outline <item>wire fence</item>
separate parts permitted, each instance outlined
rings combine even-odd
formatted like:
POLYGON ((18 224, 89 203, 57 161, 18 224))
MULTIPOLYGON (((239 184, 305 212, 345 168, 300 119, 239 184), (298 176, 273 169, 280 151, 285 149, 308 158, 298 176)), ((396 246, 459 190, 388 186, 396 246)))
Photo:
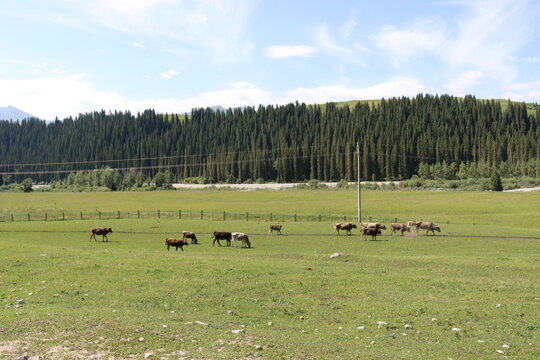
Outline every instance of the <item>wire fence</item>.
MULTIPOLYGON (((162 219, 224 221, 235 220, 233 221, 278 222, 356 222, 357 216, 353 215, 317 214, 285 214, 263 213, 253 213, 247 212, 243 213, 229 212, 224 211, 219 212, 184 210, 179 210, 175 211, 167 210, 143 211, 139 210, 131 211, 91 211, 65 212, 59 211, 14 213, 6 212, 0 213, 0 222, 43 221, 63 221, 86 220, 106 220, 137 219, 162 219)), ((393 218, 386 216, 370 216, 362 219, 363 221, 398 222, 398 218, 393 218)))

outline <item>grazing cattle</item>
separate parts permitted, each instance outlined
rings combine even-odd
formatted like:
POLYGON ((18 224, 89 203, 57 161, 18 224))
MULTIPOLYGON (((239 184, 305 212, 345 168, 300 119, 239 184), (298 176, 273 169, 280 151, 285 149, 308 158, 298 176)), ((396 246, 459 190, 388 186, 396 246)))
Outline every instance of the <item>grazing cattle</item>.
POLYGON ((282 225, 270 225, 270 226, 269 230, 268 235, 272 234, 274 230, 277 231, 277 234, 281 234, 282 225))
POLYGON ((176 252, 178 248, 179 246, 183 252, 183 246, 188 246, 188 242, 182 239, 171 238, 167 238, 166 237, 165 242, 168 252, 170 246, 176 247, 176 252))
POLYGON ((112 229, 110 228, 91 228, 91 233, 90 240, 91 242, 92 236, 96 242, 97 241, 95 235, 102 235, 102 240, 103 242, 106 237, 108 242, 109 241, 107 235, 108 233, 112 233, 112 229))
POLYGON ((363 222, 362 224, 362 228, 373 228, 381 230, 386 230, 386 228, 384 224, 382 224, 374 222, 363 222))
POLYGON ((357 228, 356 224, 352 223, 335 223, 334 225, 334 229, 333 233, 334 235, 337 231, 338 236, 340 230, 345 230, 347 231, 347 235, 351 235, 351 229, 355 228, 356 229, 357 228))
POLYGON ((372 227, 363 227, 361 231, 361 238, 367 239, 367 235, 371 235, 372 236, 372 240, 376 240, 377 235, 381 235, 381 229, 376 228, 372 227))
POLYGON ((401 235, 403 236, 403 233, 406 231, 410 232, 410 228, 406 225, 399 223, 393 223, 391 224, 392 234, 393 234, 397 232, 397 231, 401 231, 401 235))
POLYGON ((198 241, 196 237, 195 233, 188 231, 182 231, 182 239, 184 240, 187 238, 191 239, 191 243, 194 244, 198 244, 198 241))
POLYGON ((411 227, 416 227, 416 224, 422 222, 420 221, 408 221, 408 226, 411 227))
POLYGON ((436 225, 431 222, 423 221, 418 221, 420 222, 416 222, 416 233, 417 231, 417 234, 419 229, 423 229, 426 230, 426 235, 428 235, 428 232, 431 230, 434 236, 436 234, 434 232, 435 230, 439 232, 441 231, 439 226, 436 225))
POLYGON ((217 241, 219 246, 221 246, 220 241, 221 240, 226 240, 227 242, 227 246, 231 246, 231 242, 232 236, 230 232, 214 232, 213 235, 213 246, 214 246, 216 241, 217 241))
POLYGON ((248 236, 244 233, 236 232, 232 232, 234 233, 231 233, 233 240, 233 246, 236 247, 236 242, 237 240, 242 242, 242 247, 246 247, 251 248, 251 245, 248 236))

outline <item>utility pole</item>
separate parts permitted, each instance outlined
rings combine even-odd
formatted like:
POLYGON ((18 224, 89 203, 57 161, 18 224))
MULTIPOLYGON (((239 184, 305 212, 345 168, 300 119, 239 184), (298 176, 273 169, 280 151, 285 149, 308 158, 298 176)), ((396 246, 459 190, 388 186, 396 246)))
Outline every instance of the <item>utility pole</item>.
POLYGON ((357 169, 358 189, 358 222, 360 225, 361 221, 361 190, 360 171, 360 159, 359 142, 357 142, 357 152, 356 150, 357 158, 357 169))

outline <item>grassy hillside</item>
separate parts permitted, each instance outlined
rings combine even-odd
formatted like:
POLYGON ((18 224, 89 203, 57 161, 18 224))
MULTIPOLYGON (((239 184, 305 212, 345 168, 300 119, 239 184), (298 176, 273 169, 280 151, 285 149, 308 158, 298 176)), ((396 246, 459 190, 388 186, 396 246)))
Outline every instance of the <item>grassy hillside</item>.
MULTIPOLYGON (((356 231, 353 236, 331 236, 332 223, 306 222, 284 223, 283 236, 267 236, 267 222, 152 219, 0 222, 0 358, 17 358, 26 352, 31 358, 102 358, 217 359, 256 358, 337 359, 370 358, 388 359, 497 358, 500 350, 509 358, 538 359, 537 333, 540 326, 538 306, 540 246, 538 239, 508 238, 515 235, 540 236, 538 194, 439 192, 365 192, 365 211, 408 217, 424 217, 440 222, 443 236, 390 236, 389 231, 376 241, 362 241, 356 231), (253 249, 211 247, 211 231, 241 231, 249 234, 253 249), (166 251, 164 237, 178 236, 183 229, 197 232, 201 244, 188 246, 183 251, 166 251), (112 226, 111 242, 89 241, 90 226, 112 226), (342 255, 332 259, 328 256, 336 252, 342 255)), ((41 209, 139 208, 143 210, 187 208, 240 209, 244 211, 311 212, 354 209, 354 192, 322 191, 267 192, 187 191, 155 193, 100 193, 0 194, 2 211, 41 209)))

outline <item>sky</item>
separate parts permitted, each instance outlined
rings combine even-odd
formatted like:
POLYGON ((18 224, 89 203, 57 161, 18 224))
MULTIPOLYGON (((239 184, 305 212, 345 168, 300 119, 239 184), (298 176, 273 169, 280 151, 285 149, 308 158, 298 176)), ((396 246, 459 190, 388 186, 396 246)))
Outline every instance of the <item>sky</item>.
POLYGON ((442 0, 438 1, 358 0, 321 1, 315 0, 88 0, 0 0, 0 107, 14 106, 46 121, 98 110, 135 112, 152 109, 159 113, 183 113, 199 107, 216 106, 231 107, 285 104, 296 101, 307 104, 430 94, 473 95, 479 98, 499 98, 539 103, 540 97, 540 0, 442 0))

